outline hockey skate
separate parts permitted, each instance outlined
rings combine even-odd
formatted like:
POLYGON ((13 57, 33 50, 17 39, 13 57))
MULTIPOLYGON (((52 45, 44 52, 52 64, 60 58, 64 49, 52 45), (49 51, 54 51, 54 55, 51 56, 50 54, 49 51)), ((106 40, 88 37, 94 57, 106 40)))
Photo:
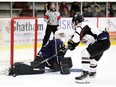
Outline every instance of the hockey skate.
POLYGON ((76 82, 75 80, 75 82, 81 84, 89 84, 90 83, 89 78, 89 72, 87 71, 82 71, 82 75, 78 77, 75 77, 76 82))
POLYGON ((94 78, 95 76, 96 78, 96 72, 91 72, 90 71, 89 76, 94 78))

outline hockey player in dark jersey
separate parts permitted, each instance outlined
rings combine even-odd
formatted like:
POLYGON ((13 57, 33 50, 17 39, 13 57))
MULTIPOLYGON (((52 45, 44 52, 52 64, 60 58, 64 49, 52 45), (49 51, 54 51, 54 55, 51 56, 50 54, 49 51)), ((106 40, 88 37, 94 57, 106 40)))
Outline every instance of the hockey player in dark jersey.
POLYGON ((53 56, 54 55, 56 55, 54 54, 58 55, 54 57, 49 60, 48 59, 45 63, 45 66, 49 68, 53 71, 55 72, 56 71, 61 71, 61 74, 69 74, 69 70, 68 72, 67 69, 68 71, 70 67, 71 69, 72 65, 71 59, 69 56, 68 58, 64 57, 64 54, 62 53, 60 53, 61 47, 62 49, 65 48, 64 42, 65 40, 64 41, 65 34, 62 30, 58 30, 60 31, 56 32, 56 40, 54 42, 54 40, 49 40, 48 44, 44 47, 42 47, 40 51, 39 51, 37 56, 35 60, 35 61, 39 61, 37 60, 41 57, 45 59, 46 59, 53 56), (57 45, 56 43, 57 47, 56 45, 57 49, 57 52, 59 53, 56 54, 55 49, 54 47, 55 43, 55 42, 56 41, 57 45), (65 71, 64 69, 65 69, 67 70, 65 71), (68 68, 67 66, 68 63, 68 68), (57 58, 58 57, 58 60, 57 58))
MULTIPOLYGON (((49 58, 50 57, 57 53, 55 53, 55 48, 54 48, 55 43, 54 40, 49 40, 48 44, 44 47, 41 48, 41 50, 39 51, 38 56, 42 56, 45 59, 49 58)), ((55 71, 58 71, 60 69, 60 64, 58 62, 60 62, 61 59, 64 58, 64 55, 58 56, 58 60, 57 60, 57 57, 55 57, 45 62, 45 66, 55 71), (59 61, 57 62, 57 61, 59 61)), ((57 47, 57 50, 60 50, 60 48, 64 45, 63 42, 60 39, 56 39, 57 46, 56 47, 57 47)))
POLYGON ((106 51, 108 48, 109 50, 110 44, 109 35, 107 31, 103 31, 99 30, 96 26, 93 25, 88 22, 84 22, 83 16, 79 15, 75 15, 72 20, 73 27, 75 30, 75 32, 72 38, 72 40, 71 38, 68 42, 68 49, 73 50, 74 50, 76 46, 79 46, 77 45, 81 42, 82 43, 84 43, 88 45, 86 49, 82 50, 81 54, 82 62, 82 74, 79 76, 75 78, 75 79, 80 81, 89 76, 95 76, 97 67, 97 63, 100 59, 102 56, 105 50, 106 51))

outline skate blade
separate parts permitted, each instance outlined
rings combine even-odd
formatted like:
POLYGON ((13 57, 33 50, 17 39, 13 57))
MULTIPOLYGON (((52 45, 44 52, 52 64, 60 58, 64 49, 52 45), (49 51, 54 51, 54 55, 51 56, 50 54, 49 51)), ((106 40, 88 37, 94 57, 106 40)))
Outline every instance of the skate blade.
POLYGON ((76 80, 75 83, 82 84, 90 84, 90 81, 84 80, 76 80))
POLYGON ((75 80, 75 83, 82 84, 89 84, 90 83, 90 79, 88 75, 87 77, 81 80, 75 80))

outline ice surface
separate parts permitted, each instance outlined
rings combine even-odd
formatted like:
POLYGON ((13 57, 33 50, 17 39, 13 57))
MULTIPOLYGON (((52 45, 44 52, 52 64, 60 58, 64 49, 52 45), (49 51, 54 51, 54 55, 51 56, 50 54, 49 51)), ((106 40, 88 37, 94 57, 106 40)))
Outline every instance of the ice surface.
MULTIPOLYGON (((75 83, 75 79, 74 78, 80 74, 77 72, 73 72, 69 75, 63 75, 59 74, 59 72, 52 73, 48 73, 36 75, 25 75, 14 77, 10 76, 0 75, 0 87, 116 87, 116 67, 115 69, 116 63, 116 46, 111 46, 110 49, 105 52, 101 59, 98 63, 98 65, 97 74, 95 79, 91 79, 91 83, 89 84, 79 84, 75 83)), ((72 51, 68 51, 66 55, 67 56, 71 56, 73 61, 73 68, 81 68, 81 61, 80 54, 81 50, 85 48, 86 47, 77 47, 76 50, 72 51)), ((19 54, 18 56, 20 56, 19 54)))

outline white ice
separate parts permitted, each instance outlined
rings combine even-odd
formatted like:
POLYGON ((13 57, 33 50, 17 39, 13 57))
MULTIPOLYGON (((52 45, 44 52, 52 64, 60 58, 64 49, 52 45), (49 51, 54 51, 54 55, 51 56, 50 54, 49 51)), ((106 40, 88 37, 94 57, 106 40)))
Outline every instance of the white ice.
MULTIPOLYGON (((0 87, 116 87, 116 67, 115 69, 116 63, 116 46, 111 46, 110 49, 105 52, 101 59, 98 63, 98 66, 96 78, 92 80, 90 84, 79 84, 75 83, 75 79, 74 78, 80 73, 76 72, 72 72, 71 74, 67 75, 62 75, 58 73, 60 72, 50 73, 49 71, 49 73, 34 75, 23 75, 15 77, 10 76, 0 75, 0 87)), ((81 61, 80 54, 81 50, 85 48, 86 47, 77 47, 76 50, 72 51, 68 51, 66 55, 67 56, 71 56, 73 61, 73 68, 81 68, 81 61)), ((20 56, 19 54, 18 56, 20 56)))

